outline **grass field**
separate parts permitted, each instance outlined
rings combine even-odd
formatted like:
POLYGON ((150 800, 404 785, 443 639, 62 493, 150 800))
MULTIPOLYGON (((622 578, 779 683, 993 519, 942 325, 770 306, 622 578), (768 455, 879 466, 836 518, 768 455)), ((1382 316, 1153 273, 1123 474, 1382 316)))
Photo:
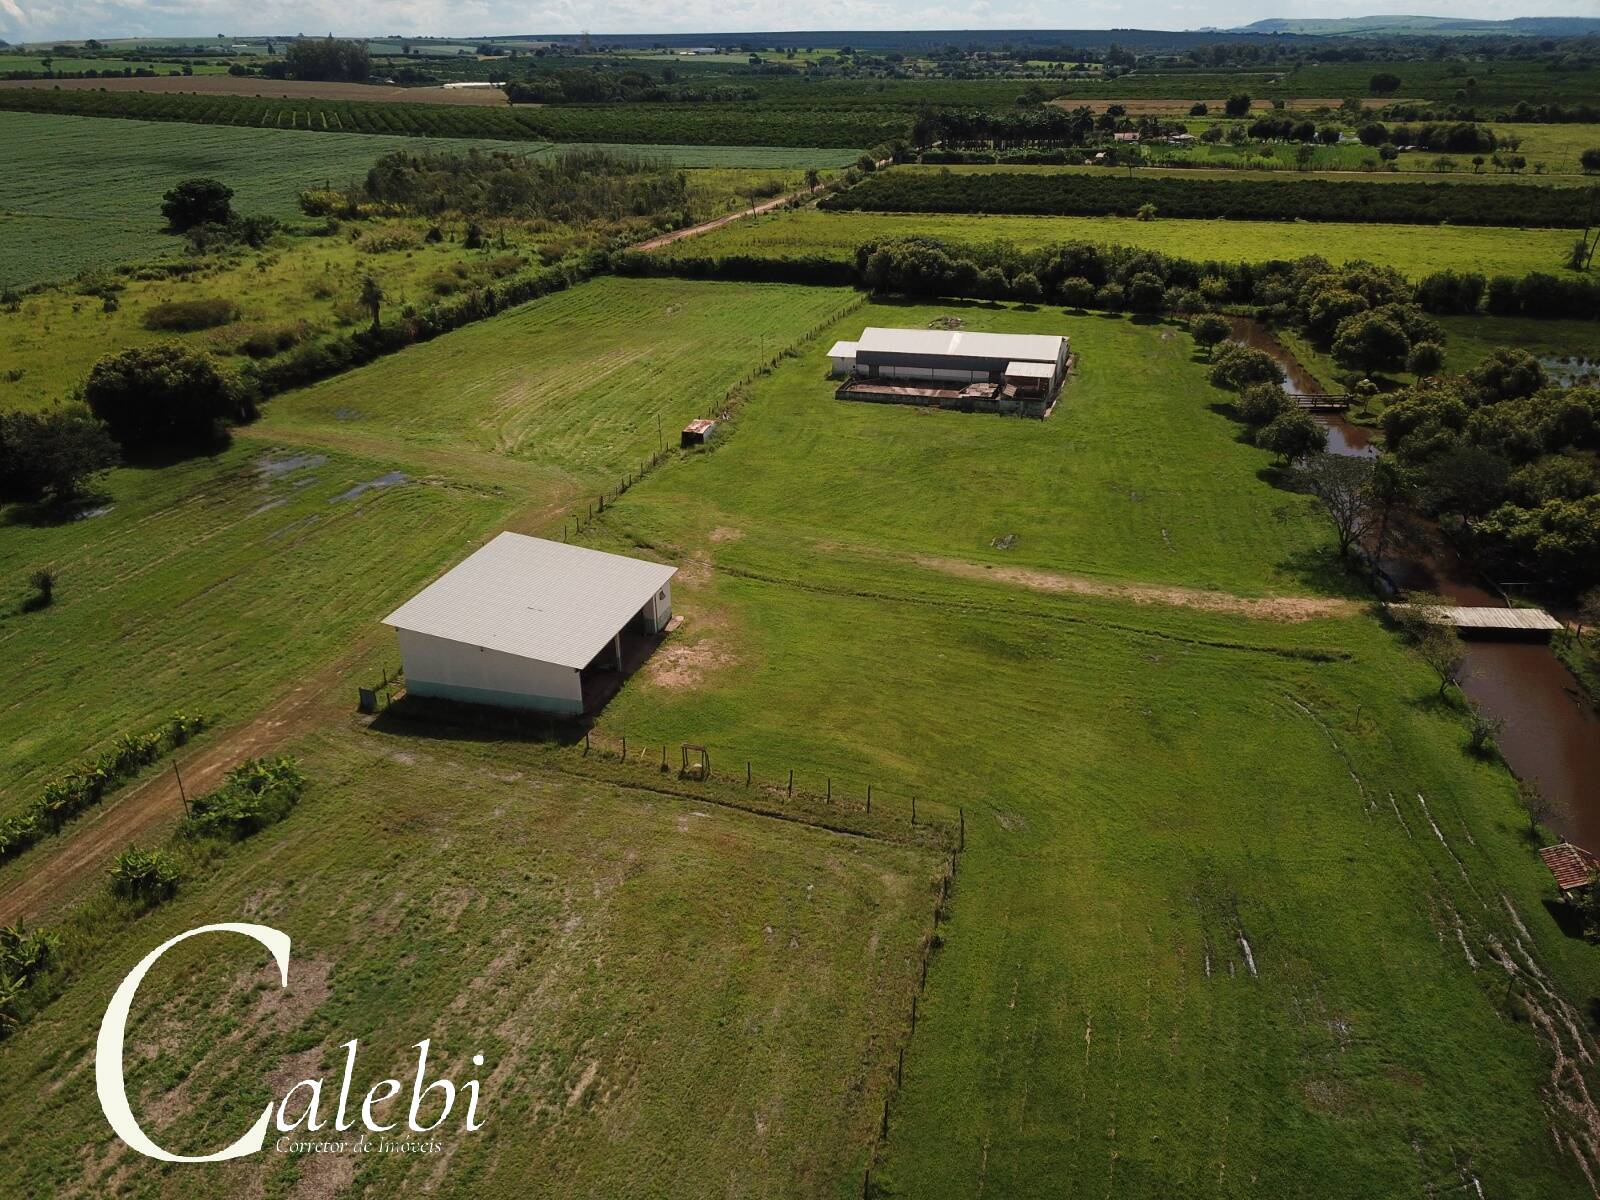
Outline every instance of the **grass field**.
POLYGON ((20 807, 46 775, 178 707, 216 712, 227 722, 260 707, 310 668, 379 642, 378 617, 474 541, 514 520, 524 527, 560 529, 560 515, 654 453, 661 435, 710 410, 752 365, 856 300, 845 291, 658 281, 642 286, 609 279, 564 293, 382 360, 373 367, 282 398, 223 455, 160 470, 118 470, 106 481, 108 511, 91 519, 48 526, 9 525, 0 539, 0 577, 18 592, 4 597, 0 652, 10 665, 10 695, 0 714, 0 733, 13 748, 0 768, 6 810, 20 807), (45 565, 58 574, 57 603, 40 613, 16 613, 28 573, 45 565), (405 482, 349 492, 399 471, 405 482), (640 354, 633 335, 651 328, 650 352, 640 354))
MULTIPOLYGON (((171 124, 0 112, 0 139, 28 161, 28 170, 8 172, 0 184, 0 289, 69 277, 82 270, 147 259, 172 249, 178 240, 163 231, 161 195, 175 183, 196 176, 218 177, 234 189, 237 211, 294 217, 299 190, 331 182, 336 186, 363 176, 373 160, 390 151, 439 148, 437 139, 330 133, 312 137, 290 131, 219 126, 181 126, 181 137, 171 124)), ((807 165, 843 165, 840 151, 824 152, 821 159, 793 149, 609 146, 610 151, 639 152, 687 167, 768 168, 800 176, 807 165)), ((451 139, 449 149, 502 148, 518 153, 555 152, 548 144, 451 139)))
POLYGON ((766 255, 779 258, 821 255, 851 261, 856 246, 868 241, 917 234, 970 244, 1009 243, 1024 249, 1076 240, 1134 246, 1198 260, 1262 261, 1320 254, 1335 262, 1363 259, 1391 265, 1416 278, 1441 268, 1518 275, 1537 270, 1559 273, 1574 236, 1569 230, 1527 230, 1496 228, 1202 220, 918 214, 862 214, 797 210, 743 221, 665 251, 671 256, 766 255))
MULTIPOLYGON (((1554 1152, 1546 1126, 1547 1053, 1484 947, 1522 942, 1577 1005, 1600 980, 1591 952, 1563 938, 1538 902, 1545 887, 1502 771, 1467 757, 1459 715, 1427 701, 1434 685, 1360 609, 1308 608, 1305 621, 1264 620, 1162 600, 1150 590, 1097 597, 1074 581, 1270 585, 1331 601, 1325 537, 1298 502, 1256 478, 1268 456, 1238 444, 1234 424, 1210 410, 1201 368, 1158 326, 1056 317, 1084 355, 1084 372, 1044 424, 833 401, 819 352, 789 361, 757 385, 725 445, 672 466, 607 512, 615 547, 641 542, 695 565, 678 604, 690 619, 672 671, 629 688, 605 714, 603 727, 646 741, 705 741, 716 761, 843 763, 839 775, 966 804, 968 841, 953 912, 892 1114, 882 1179, 903 1195, 1398 1195, 1477 1176, 1498 1195, 1587 1195, 1577 1167, 1554 1152)), ((872 323, 917 325, 948 308, 866 308, 821 335, 816 346, 872 323)), ((1040 329, 1042 313, 967 309, 967 329, 1040 329)))
MULTIPOLYGON (((601 716, 606 744, 706 743, 725 788, 780 780, 787 765, 842 807, 865 792, 965 810, 966 845, 873 1180, 901 1196, 1256 1195, 1356 1198, 1462 1192, 1536 1200, 1592 1193, 1564 1138, 1600 1119, 1579 1084, 1593 1068, 1551 1073, 1551 1062, 1599 1055, 1585 1012, 1600 983, 1594 949, 1563 936, 1540 902, 1550 894, 1504 768, 1466 754, 1464 717, 1354 599, 1304 498, 1272 487, 1269 454, 1242 444, 1186 334, 1160 324, 994 306, 867 305, 844 290, 603 278, 276 401, 235 454, 302 452, 400 470, 416 482, 371 492, 360 553, 310 540, 256 568, 327 604, 353 591, 311 686, 337 692, 393 644, 371 625, 387 604, 497 526, 553 532, 565 504, 655 448, 655 426, 718 410, 729 388, 765 360, 709 451, 677 456, 607 508, 585 540, 677 562, 673 607, 686 621, 601 716), (1082 362, 1051 419, 1041 422, 834 401, 822 350, 866 324, 920 325, 953 314, 971 329, 1066 332, 1082 362), (396 531, 378 504, 455 505, 459 530, 396 531)), ((291 820, 241 848, 227 871, 139 925, 1 1053, 1 1179, 22 1193, 104 1185, 120 1160, 79 1148, 95 1117, 86 1064, 105 989, 142 947, 204 918, 270 917, 331 970, 287 1023, 225 1043, 175 1095, 179 1110, 214 1096, 206 1144, 259 1101, 238 1084, 286 1062, 292 1080, 368 1029, 384 1064, 421 1036, 488 1042, 506 1105, 503 1124, 442 1162, 362 1164, 359 1180, 383 1191, 427 1180, 443 1195, 488 1194, 514 1185, 559 1195, 856 1195, 895 1055, 916 943, 931 913, 930 863, 913 850, 610 791, 615 776, 570 751, 336 718, 296 740, 316 784, 291 820), (61 1074, 68 1080, 49 1106, 28 1098, 61 1074)), ((72 684, 0 715, 0 731, 51 726, 164 711, 151 664, 230 642, 250 595, 234 591, 227 555, 183 548, 184 597, 155 616, 77 638, 67 665, 48 620, 106 620, 166 594, 155 573, 90 594, 73 579, 118 576, 113 549, 126 494, 106 516, 42 532, 83 562, 60 578, 57 607, 0 625, 0 650, 72 684)), ((142 1012, 138 1028, 158 1052, 134 1077, 153 1103, 241 1016, 251 991, 234 957, 172 962, 173 1009, 142 1012)), ((145 1175, 151 1195, 238 1194, 239 1175, 145 1175)), ((269 1162, 265 1194, 322 1185, 269 1162)), ((228 524, 171 511, 169 537, 228 524)), ((3 578, 22 578, 37 554, 0 564, 3 578)))
POLYGON ((650 791, 527 770, 527 750, 334 729, 295 742, 314 785, 288 822, 255 839, 237 865, 136 924, 51 1008, 50 1032, 0 1045, 8 1086, 0 1103, 0 1183, 9 1195, 107 1194, 130 1174, 144 1197, 330 1194, 353 1183, 385 1194, 595 1196, 704 1197, 708 1179, 730 1195, 848 1195, 857 1190, 916 984, 915 966, 937 896, 935 855, 882 840, 846 836, 650 791), (268 1152, 246 1162, 153 1174, 105 1128, 94 1093, 91 1034, 109 992, 149 944, 217 920, 265 921, 294 940, 289 991, 280 996, 258 953, 241 939, 203 938, 163 961, 141 989, 128 1036, 129 1091, 148 1126, 172 1148, 197 1152, 247 1126, 262 1097, 308 1075, 333 1079, 344 1064, 338 1041, 359 1036, 359 1087, 416 1067, 416 1040, 432 1038, 431 1067, 481 1082, 478 1134, 461 1134, 459 1106, 435 1155, 297 1156, 268 1152), (56 1085, 54 1104, 28 1104, 27 1093, 56 1085), (252 1023, 246 1004, 269 1016, 252 1023))

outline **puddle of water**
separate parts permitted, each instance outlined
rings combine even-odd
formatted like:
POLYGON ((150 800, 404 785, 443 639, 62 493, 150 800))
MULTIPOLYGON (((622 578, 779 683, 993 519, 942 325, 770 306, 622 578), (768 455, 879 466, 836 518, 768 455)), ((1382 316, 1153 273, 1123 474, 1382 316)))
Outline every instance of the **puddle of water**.
MULTIPOLYGON (((1535 781, 1558 812, 1548 823, 1559 834, 1588 849, 1600 852, 1600 716, 1585 701, 1575 679, 1545 643, 1462 639, 1465 661, 1461 689, 1473 704, 1504 723, 1498 741, 1502 756, 1519 778, 1535 781)), ((1404 546, 1384 558, 1384 570, 1402 590, 1432 592, 1461 607, 1503 607, 1506 601, 1488 587, 1430 523, 1412 517, 1404 546)), ((1313 394, 1322 390, 1291 352, 1267 328, 1248 318, 1235 318, 1233 340, 1269 354, 1280 366, 1289 393, 1313 394)), ((1328 428, 1330 452, 1376 457, 1372 431, 1334 414, 1317 414, 1316 419, 1328 428)), ((1563 370, 1600 372, 1600 359, 1542 360, 1554 378, 1563 370)))
POLYGON ((286 500, 280 498, 263 503, 250 512, 249 516, 254 516, 282 506, 286 503, 286 500))
POLYGON ((109 504, 81 510, 73 515, 73 520, 78 521, 88 520, 100 517, 112 511, 114 505, 109 504))
POLYGON ((340 502, 356 498, 371 490, 390 487, 407 482, 407 477, 403 471, 394 470, 373 479, 356 484, 345 492, 333 497, 331 502, 340 502))
POLYGON ((326 455, 303 453, 280 458, 263 455, 256 460, 257 477, 267 481, 275 480, 301 469, 323 465, 327 460, 326 455))

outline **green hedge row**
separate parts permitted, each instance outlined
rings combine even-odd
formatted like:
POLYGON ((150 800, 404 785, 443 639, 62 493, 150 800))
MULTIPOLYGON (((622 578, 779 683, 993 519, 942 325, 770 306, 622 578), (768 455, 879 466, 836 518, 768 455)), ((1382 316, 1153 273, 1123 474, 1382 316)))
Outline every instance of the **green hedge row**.
POLYGON ((821 201, 822 208, 851 211, 1136 216, 1144 205, 1153 204, 1159 217, 1419 224, 1441 224, 1581 228, 1585 223, 1586 198, 1567 189, 1512 184, 1390 183, 1304 179, 1290 181, 1131 177, 1108 174, 888 172, 821 201))
POLYGON ((103 755, 80 763, 45 785, 41 794, 23 813, 0 821, 0 863, 18 855, 49 834, 55 832, 86 809, 98 803, 110 791, 173 748, 182 745, 207 725, 207 718, 198 714, 175 714, 155 730, 120 736, 103 755))
POLYGON ((903 110, 854 108, 793 109, 760 104, 609 104, 530 107, 481 107, 421 102, 405 103, 90 90, 0 89, 0 109, 57 114, 336 132, 535 141, 647 144, 854 148, 874 145, 907 135, 913 118, 903 110))

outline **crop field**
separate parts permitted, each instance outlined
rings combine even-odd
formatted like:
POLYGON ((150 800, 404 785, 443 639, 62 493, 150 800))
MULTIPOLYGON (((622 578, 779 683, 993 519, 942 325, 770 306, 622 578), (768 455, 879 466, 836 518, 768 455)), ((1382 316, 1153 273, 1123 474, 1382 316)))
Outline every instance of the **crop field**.
MULTIPOLYGON (((312 138, 288 131, 217 126, 186 129, 180 139, 166 124, 0 112, 0 138, 26 156, 29 171, 8 173, 0 182, 0 288, 23 286, 72 276, 81 270, 152 258, 182 243, 162 229, 161 195, 177 181, 199 175, 217 177, 234 189, 237 212, 295 216, 298 191, 331 182, 335 187, 364 176, 372 162, 389 151, 438 148, 421 138, 372 135, 342 135, 312 138)), ((791 149, 616 145, 607 149, 639 152, 686 167, 790 172, 797 182, 806 166, 842 166, 841 152, 809 152, 791 149)), ((585 147, 553 147, 548 143, 467 140, 450 146, 555 154, 585 147)))
POLYGON ((190 77, 161 75, 153 77, 0 81, 0 87, 10 88, 164 95, 187 95, 339 101, 386 102, 411 104, 426 103, 475 107, 506 107, 505 93, 498 89, 476 88, 415 87, 335 81, 280 80, 254 76, 235 77, 225 74, 200 74, 190 77))
POLYGON ((1538 270, 1560 273, 1574 237, 1571 231, 1460 227, 1162 219, 1146 221, 1117 217, 1058 217, 928 214, 845 213, 799 210, 742 221, 664 251, 674 257, 743 255, 794 258, 816 255, 852 262, 856 246, 871 241, 919 234, 976 246, 1000 242, 1030 249, 1079 239, 1105 245, 1129 245, 1201 260, 1265 261, 1319 254, 1335 262, 1362 260, 1382 262, 1417 278, 1441 269, 1519 275, 1538 270))
POLYGON ((274 698, 298 672, 378 642, 376 619, 473 541, 515 519, 549 532, 566 510, 653 454, 663 434, 708 411, 750 367, 856 300, 840 289, 604 280, 532 304, 272 403, 264 420, 239 432, 233 451, 159 470, 124 469, 109 475, 103 514, 62 525, 9 525, 0 539, 0 577, 18 588, 32 570, 49 565, 58 575, 56 603, 40 613, 16 613, 19 596, 4 596, 0 654, 9 665, 10 699, 0 714, 0 735, 12 749, 0 766, 0 792, 14 809, 45 776, 181 706, 235 719, 274 698), (635 333, 652 329, 649 353, 637 351, 635 333))
POLYGON ((1281 71, 1136 71, 1111 80, 1092 78, 1084 82, 1084 94, 1103 98, 1202 99, 1245 93, 1257 99, 1370 97, 1369 82, 1375 72, 1392 69, 1402 80, 1396 98, 1449 103, 1458 91, 1466 91, 1473 106, 1489 110, 1508 109, 1521 101, 1575 103, 1591 102, 1600 91, 1600 68, 1585 66, 1555 71, 1538 62, 1470 63, 1410 61, 1398 64, 1368 62, 1311 64, 1281 71), (1469 77, 1476 83, 1468 90, 1469 77))
POLYGON ((143 987, 130 1024, 128 1089, 145 1115, 203 1105, 202 1120, 145 1119, 166 1144, 192 1152, 250 1118, 258 1097, 308 1075, 335 1080, 345 1057, 337 1041, 358 1035, 360 1086, 416 1067, 416 1040, 431 1038, 430 1067, 481 1080, 480 1133, 443 1138, 448 1154, 286 1155, 145 1176, 142 1196, 324 1195, 350 1185, 390 1195, 583 1197, 638 1194, 698 1200, 711 1176, 734 1195, 846 1195, 858 1187, 917 981, 915 966, 937 897, 937 856, 887 839, 848 836, 632 786, 539 771, 528 748, 346 731, 333 715, 323 731, 290 744, 314 785, 287 822, 253 840, 238 863, 135 925, 136 933, 102 950, 52 1010, 47 1030, 0 1044, 0 1065, 9 1084, 0 1100, 0 1189, 11 1195, 108 1194, 139 1160, 105 1128, 94 1092, 93 1036, 106 996, 147 945, 210 921, 267 921, 294 940, 287 993, 242 939, 202 938, 162 961, 143 987), (241 1004, 255 1004, 273 1020, 241 1023, 241 1004), (25 1097, 55 1085, 53 1105, 30 1105, 25 1097))
MULTIPOLYGON (((1469 185, 1506 185, 1513 182, 1520 187, 1586 188, 1593 185, 1587 177, 1578 174, 1524 173, 1514 177, 1503 172, 1473 172, 1468 164, 1453 172, 1430 171, 1427 159, 1403 155, 1396 171, 1329 168, 1314 164, 1311 172, 1300 172, 1288 147, 1271 147, 1280 157, 1243 159, 1223 160, 1210 165, 1165 166, 1151 159, 1132 166, 1133 178, 1143 178, 1157 172, 1162 177, 1277 183, 1311 176, 1320 182, 1356 182, 1366 184, 1416 184, 1425 174, 1429 181, 1469 185)), ((1105 177, 1109 169, 1103 166, 1008 163, 974 163, 954 164, 920 163, 896 164, 894 172, 908 174, 948 171, 954 174, 1072 174, 1105 177)), ((1127 177, 1130 167, 1116 167, 1119 177, 1127 177)))
MULTIPOLYGON (((40 74, 47 72, 66 73, 93 71, 104 72, 145 69, 159 71, 164 78, 169 71, 181 71, 181 67, 173 63, 134 57, 83 57, 44 55, 30 53, 0 52, 0 80, 13 71, 40 74)), ((195 76, 219 75, 226 78, 229 64, 224 60, 189 64, 195 76)), ((69 82, 64 80, 50 79, 51 84, 69 82)), ((97 79, 89 82, 100 83, 110 81, 97 79)))
POLYGON ((1098 176, 1059 173, 1051 175, 902 173, 889 169, 820 202, 822 207, 835 210, 1133 216, 1149 203, 1158 215, 1201 219, 1210 218, 1492 226, 1585 227, 1587 211, 1565 192, 1506 184, 1496 187, 1458 188, 1438 182, 1378 185, 1350 182, 1334 183, 1302 175, 1268 183, 1229 180, 1213 175, 1190 178, 1177 171, 1131 177, 1106 172, 1098 176))
POLYGON ((571 142, 856 148, 871 146, 909 131, 912 118, 908 110, 843 107, 834 110, 734 104, 612 104, 502 107, 349 101, 288 101, 270 97, 112 92, 0 88, 0 109, 72 115, 333 132, 571 142))

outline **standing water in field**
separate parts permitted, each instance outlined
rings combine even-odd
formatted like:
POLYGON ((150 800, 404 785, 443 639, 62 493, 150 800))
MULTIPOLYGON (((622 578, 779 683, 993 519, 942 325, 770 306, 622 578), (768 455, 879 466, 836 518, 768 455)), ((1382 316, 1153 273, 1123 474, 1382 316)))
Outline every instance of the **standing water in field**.
MULTIPOLYGON (((1471 703, 1503 724, 1496 740, 1502 755, 1519 778, 1535 782, 1557 811, 1548 824, 1566 839, 1600 853, 1600 717, 1587 702, 1578 683, 1545 643, 1463 639, 1466 660, 1460 687, 1471 703)), ((1487 586, 1430 522, 1410 516, 1395 554, 1385 556, 1384 571, 1401 590, 1434 592, 1455 605, 1465 607, 1504 607, 1506 601, 1487 586)), ((1290 395, 1321 394, 1321 385, 1265 326, 1249 318, 1233 318, 1233 341, 1267 353, 1280 365, 1290 395)), ((1329 452, 1367 457, 1378 455, 1370 431, 1334 414, 1317 414, 1317 419, 1329 429, 1329 452)))

